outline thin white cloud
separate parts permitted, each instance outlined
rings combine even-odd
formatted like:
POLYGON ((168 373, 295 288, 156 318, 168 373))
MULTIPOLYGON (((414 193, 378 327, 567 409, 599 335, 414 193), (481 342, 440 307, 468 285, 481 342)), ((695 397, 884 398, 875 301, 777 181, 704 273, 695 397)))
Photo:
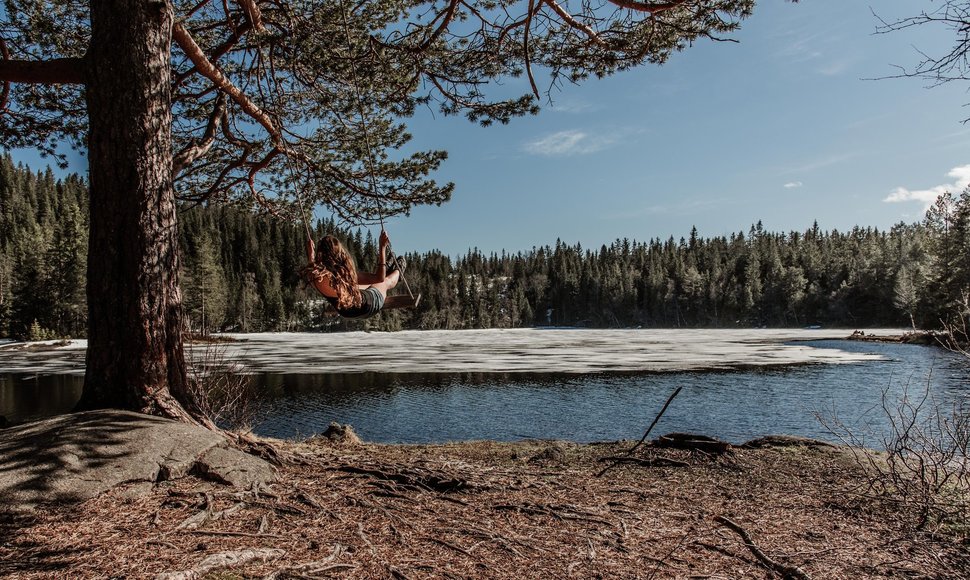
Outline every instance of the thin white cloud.
POLYGON ((580 100, 562 100, 558 102, 555 102, 552 106, 552 111, 569 114, 577 114, 594 112, 600 109, 600 107, 589 102, 580 100))
POLYGON ((800 31, 789 31, 787 35, 789 39, 786 45, 779 51, 778 56, 783 58, 789 62, 806 62, 820 58, 824 55, 818 48, 819 45, 824 43, 825 37, 823 33, 818 33, 802 36, 800 31))
POLYGON ((693 216, 707 212, 714 211, 723 206, 736 200, 717 198, 708 199, 692 200, 669 204, 660 204, 629 208, 617 213, 610 212, 602 215, 602 219, 613 220, 626 220, 654 216, 681 216, 686 215, 693 216))
POLYGON ((963 129, 961 130, 941 135, 931 140, 935 142, 949 141, 955 139, 961 139, 970 135, 970 129, 963 129))
POLYGON ((863 153, 856 151, 839 154, 834 154, 826 157, 818 158, 808 161, 800 165, 795 165, 780 167, 778 169, 778 174, 784 176, 807 173, 832 166, 845 163, 861 156, 863 153))
POLYGON ((844 48, 847 36, 854 33, 849 30, 847 22, 832 27, 826 27, 824 31, 814 31, 813 27, 804 25, 785 31, 776 37, 780 48, 775 53, 775 57, 806 71, 810 70, 824 76, 835 76, 845 74, 859 61, 858 55, 846 54, 844 48))
POLYGON ((591 154, 604 149, 615 143, 617 139, 615 136, 596 136, 580 130, 568 130, 551 134, 528 143, 524 145, 524 150, 530 154, 553 157, 591 154))
POLYGON ((889 203, 896 203, 912 201, 918 201, 928 207, 942 194, 949 192, 956 194, 961 192, 970 185, 970 165, 963 165, 952 169, 948 172, 947 176, 954 180, 950 183, 943 184, 925 189, 912 190, 904 187, 896 187, 883 201, 889 203))
POLYGON ((818 73, 825 76, 837 76, 846 72, 854 65, 856 59, 850 58, 845 58, 832 61, 821 66, 817 70, 818 73))
POLYGON ((803 183, 800 181, 792 181, 794 182, 789 182, 784 184, 783 187, 787 189, 791 189, 803 187, 803 183))

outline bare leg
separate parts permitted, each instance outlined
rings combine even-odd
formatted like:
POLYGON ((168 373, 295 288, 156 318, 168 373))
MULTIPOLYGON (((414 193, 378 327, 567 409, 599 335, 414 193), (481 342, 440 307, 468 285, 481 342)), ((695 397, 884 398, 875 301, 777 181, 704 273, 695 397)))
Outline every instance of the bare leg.
POLYGON ((378 290, 386 300, 388 291, 396 287, 400 279, 400 270, 396 270, 385 277, 384 281, 382 282, 371 285, 370 287, 378 290))

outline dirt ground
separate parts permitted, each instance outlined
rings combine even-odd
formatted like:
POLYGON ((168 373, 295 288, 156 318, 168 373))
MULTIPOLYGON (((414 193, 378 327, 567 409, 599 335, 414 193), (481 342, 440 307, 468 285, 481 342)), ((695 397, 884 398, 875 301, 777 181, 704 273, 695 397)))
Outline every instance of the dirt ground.
POLYGON ((80 505, 51 507, 20 516, 0 516, 0 576, 16 578, 611 578, 881 578, 897 577, 970 578, 970 545, 955 534, 915 531, 906 511, 860 494, 863 477, 845 449, 813 445, 736 448, 720 453, 646 447, 624 456, 633 442, 583 445, 545 441, 407 446, 337 443, 322 438, 278 445, 283 459, 278 482, 266 488, 243 491, 191 477, 155 486, 117 489, 80 505))

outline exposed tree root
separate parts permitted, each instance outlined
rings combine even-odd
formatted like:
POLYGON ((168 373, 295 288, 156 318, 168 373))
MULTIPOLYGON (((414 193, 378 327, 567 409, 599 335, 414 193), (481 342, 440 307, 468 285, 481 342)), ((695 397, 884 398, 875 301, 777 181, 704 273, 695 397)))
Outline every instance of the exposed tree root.
POLYGON ((706 453, 719 454, 727 453, 732 447, 730 443, 711 437, 696 434, 684 433, 668 433, 651 442, 651 446, 659 448, 670 448, 701 451, 706 453))
POLYGON ((155 580, 196 580, 215 570, 240 566, 256 560, 264 562, 280 558, 285 555, 286 551, 279 549, 247 549, 238 551, 223 552, 207 556, 195 566, 188 570, 162 573, 155 576, 155 580))

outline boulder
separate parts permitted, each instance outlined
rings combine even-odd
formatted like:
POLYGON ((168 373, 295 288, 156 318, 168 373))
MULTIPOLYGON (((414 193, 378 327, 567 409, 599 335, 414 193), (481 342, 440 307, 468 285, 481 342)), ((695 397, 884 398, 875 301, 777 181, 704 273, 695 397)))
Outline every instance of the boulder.
POLYGON ((46 503, 78 502, 94 497, 121 484, 154 483, 195 474, 222 482, 248 487, 254 482, 267 483, 275 478, 274 470, 268 463, 230 447, 229 441, 221 434, 196 425, 126 411, 102 410, 64 415, 4 429, 0 433, 0 509, 19 511, 31 509, 46 503))
POLYGON ((327 429, 317 437, 324 439, 331 443, 338 444, 357 445, 363 443, 350 424, 342 424, 335 422, 331 422, 327 429))

